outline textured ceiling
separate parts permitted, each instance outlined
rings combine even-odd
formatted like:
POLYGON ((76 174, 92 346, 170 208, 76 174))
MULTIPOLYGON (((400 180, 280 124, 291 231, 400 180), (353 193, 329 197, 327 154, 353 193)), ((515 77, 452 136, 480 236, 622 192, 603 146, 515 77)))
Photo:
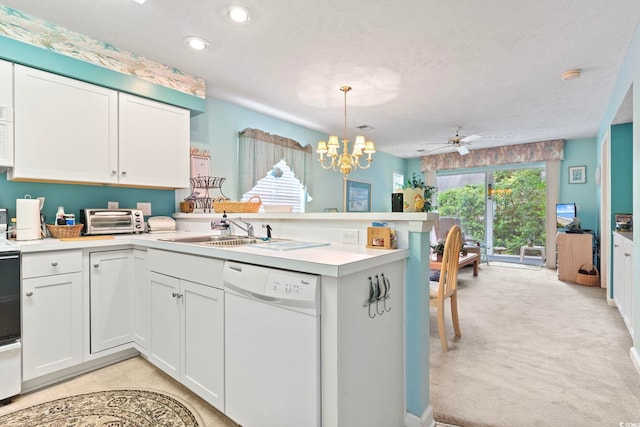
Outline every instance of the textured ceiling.
MULTIPOLYGON (((509 0, 462 1, 456 0, 407 0, 399 2, 384 0, 241 0, 253 12, 249 24, 237 25, 226 21, 222 10, 235 0, 147 0, 143 6, 131 0, 2 0, 3 4, 137 54, 206 79, 207 94, 329 134, 342 135, 344 122, 342 84, 354 87, 348 96, 348 136, 352 141, 362 124, 375 128, 363 133, 377 144, 379 150, 403 157, 417 157, 421 150, 453 150, 445 144, 461 125, 461 135, 482 135, 468 149, 546 140, 594 137, 640 17, 640 3, 636 0, 542 0, 525 2, 509 0), (182 38, 198 34, 212 43, 205 52, 188 51, 182 38), (573 68, 583 69, 581 78, 562 82, 561 72, 573 68)), ((628 102, 615 120, 626 123, 632 119, 628 102)))

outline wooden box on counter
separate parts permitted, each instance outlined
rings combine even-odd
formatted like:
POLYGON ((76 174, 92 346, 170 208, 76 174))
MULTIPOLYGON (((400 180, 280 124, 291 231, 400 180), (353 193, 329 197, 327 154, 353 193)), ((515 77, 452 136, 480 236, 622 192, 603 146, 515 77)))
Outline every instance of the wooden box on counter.
POLYGON ((391 231, 389 227, 367 227, 367 243, 366 247, 370 248, 383 249, 392 249, 391 242, 391 231))

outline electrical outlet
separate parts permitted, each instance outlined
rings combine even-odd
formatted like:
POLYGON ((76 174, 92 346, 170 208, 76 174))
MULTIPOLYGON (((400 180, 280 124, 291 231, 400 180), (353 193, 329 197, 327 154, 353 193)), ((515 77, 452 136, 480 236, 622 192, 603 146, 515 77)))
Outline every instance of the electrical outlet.
POLYGON ((144 216, 149 216, 152 214, 151 211, 151 203, 145 202, 146 203, 140 202, 138 202, 137 205, 137 209, 141 209, 144 216))
POLYGON ((341 243, 352 244, 358 244, 358 230, 356 229, 341 229, 340 232, 340 239, 341 243))

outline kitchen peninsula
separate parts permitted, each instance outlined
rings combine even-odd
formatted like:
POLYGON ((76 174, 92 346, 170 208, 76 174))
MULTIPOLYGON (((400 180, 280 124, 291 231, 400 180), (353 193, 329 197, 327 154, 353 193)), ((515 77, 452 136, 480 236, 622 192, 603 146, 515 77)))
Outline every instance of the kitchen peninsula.
MULTIPOLYGON (((419 260, 428 250, 428 234, 436 214, 243 214, 241 218, 252 223, 259 236, 262 224, 270 224, 274 237, 327 243, 327 245, 296 250, 279 251, 254 245, 230 247, 212 247, 159 240, 172 237, 210 234, 210 219, 219 218, 220 214, 175 214, 179 231, 169 234, 122 235, 113 239, 64 242, 54 239, 21 243, 23 262, 23 292, 31 291, 33 296, 24 298, 25 316, 37 309, 39 288, 28 288, 64 276, 74 297, 59 307, 70 327, 68 337, 47 337, 53 327, 41 322, 29 332, 26 324, 24 334, 25 362, 35 364, 24 368, 30 377, 23 379, 23 391, 36 388, 116 360, 140 353, 152 360, 164 360, 154 346, 152 306, 157 295, 151 295, 149 276, 161 273, 180 282, 196 284, 221 294, 223 283, 219 274, 223 262, 230 261, 312 274, 320 276, 321 316, 321 402, 322 426, 342 426, 361 425, 387 427, 391 426, 422 425, 428 403, 414 415, 410 409, 416 400, 416 375, 428 375, 428 353, 416 356, 416 345, 424 349, 411 334, 417 333, 428 339, 424 318, 429 312, 414 293, 422 291, 420 280, 427 277, 428 266, 419 260), (115 296, 124 291, 134 301, 123 305, 135 321, 118 323, 95 298, 106 296, 95 288, 98 283, 108 285, 112 272, 108 266, 130 272, 131 286, 112 289, 115 296), (366 228, 373 220, 392 222, 398 232, 399 250, 365 248, 366 228), (384 273, 391 283, 387 311, 381 315, 370 311, 366 303, 371 298, 369 277, 384 273), (37 359, 29 359, 29 346, 54 346, 54 338, 60 365, 37 359), (341 230, 357 231, 358 245, 339 243, 341 230), (95 323, 102 323, 103 339, 95 340, 95 323), (97 344, 109 342, 110 335, 125 339, 102 347, 97 344), (127 325, 136 325, 130 334, 118 332, 127 325), (421 358, 422 371, 415 372, 416 359, 421 358), (417 320, 411 311, 419 308, 422 318, 417 320)), ((189 386, 194 375, 222 369, 211 365, 201 370, 183 366, 193 352, 205 350, 219 352, 208 360, 222 360, 223 341, 218 346, 206 345, 199 340, 185 345, 172 368, 155 364, 224 412, 224 386, 220 383, 205 384, 211 377, 195 378, 205 390, 189 386)), ((225 336, 208 330, 206 336, 225 336)))

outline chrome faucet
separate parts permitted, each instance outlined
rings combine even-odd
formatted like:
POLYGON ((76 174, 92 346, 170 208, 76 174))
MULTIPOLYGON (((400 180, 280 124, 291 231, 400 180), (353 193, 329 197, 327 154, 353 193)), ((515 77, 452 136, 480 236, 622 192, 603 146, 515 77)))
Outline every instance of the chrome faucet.
POLYGON ((228 219, 228 221, 237 227, 247 232, 247 237, 252 238, 254 237, 254 230, 253 225, 245 221, 241 218, 237 218, 238 221, 246 225, 244 226, 239 224, 233 220, 232 219, 228 219))

